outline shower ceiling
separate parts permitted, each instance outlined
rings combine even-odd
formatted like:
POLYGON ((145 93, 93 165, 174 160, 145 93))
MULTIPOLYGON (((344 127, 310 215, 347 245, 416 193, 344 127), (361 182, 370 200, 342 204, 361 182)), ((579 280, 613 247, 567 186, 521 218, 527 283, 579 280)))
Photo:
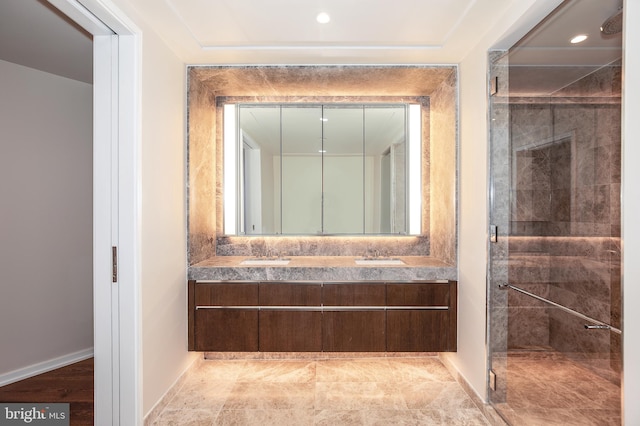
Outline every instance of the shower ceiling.
POLYGON ((509 60, 510 72, 509 91, 512 96, 543 96, 550 95, 600 68, 621 58, 622 52, 622 33, 608 35, 601 32, 600 27, 604 21, 617 12, 622 5, 621 0, 602 0, 594 1, 572 0, 561 11, 543 24, 538 26, 515 47, 510 51, 509 60), (589 36, 583 43, 571 44, 570 39, 580 34, 589 36))

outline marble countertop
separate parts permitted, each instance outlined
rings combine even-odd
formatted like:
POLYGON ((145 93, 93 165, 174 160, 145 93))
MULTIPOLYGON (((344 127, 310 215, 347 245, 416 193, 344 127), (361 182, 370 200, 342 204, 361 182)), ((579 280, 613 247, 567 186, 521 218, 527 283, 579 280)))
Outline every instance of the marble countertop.
POLYGON ((202 280, 302 280, 335 281, 418 280, 457 280, 457 268, 440 260, 425 256, 394 256, 394 259, 401 259, 406 264, 400 265, 359 265, 354 261, 360 257, 348 256, 296 256, 286 257, 291 261, 286 265, 244 265, 240 263, 250 257, 244 256, 216 256, 189 267, 188 275, 189 279, 202 280))

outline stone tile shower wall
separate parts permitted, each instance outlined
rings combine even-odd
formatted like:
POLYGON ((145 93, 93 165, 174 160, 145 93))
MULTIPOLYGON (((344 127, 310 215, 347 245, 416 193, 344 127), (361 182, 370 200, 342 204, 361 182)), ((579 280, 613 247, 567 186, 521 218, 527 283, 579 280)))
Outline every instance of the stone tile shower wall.
MULTIPOLYGON (((577 82, 543 102, 539 99, 510 104, 511 158, 511 236, 509 240, 509 283, 620 329, 620 120, 620 63, 615 63, 577 82)), ((538 347, 550 347, 559 351, 617 358, 621 344, 614 333, 584 330, 584 320, 568 315, 516 292, 509 291, 509 320, 508 335, 509 349, 530 349, 538 347)))

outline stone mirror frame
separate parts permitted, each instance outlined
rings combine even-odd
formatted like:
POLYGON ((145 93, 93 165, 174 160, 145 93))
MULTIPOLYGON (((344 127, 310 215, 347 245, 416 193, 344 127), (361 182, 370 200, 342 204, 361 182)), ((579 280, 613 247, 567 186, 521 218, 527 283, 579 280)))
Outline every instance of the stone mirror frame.
POLYGON ((248 256, 268 250, 293 256, 315 256, 358 255, 373 250, 398 256, 430 256, 454 265, 456 261, 457 231, 456 199, 457 195, 457 67, 453 66, 189 66, 188 71, 188 96, 187 103, 188 125, 187 145, 188 153, 188 191, 187 200, 188 218, 189 264, 193 265, 214 256, 248 256), (362 103, 389 102, 419 102, 422 107, 422 145, 421 232, 417 236, 229 236, 224 233, 223 140, 223 106, 229 103, 274 102, 303 103, 322 102, 362 103))

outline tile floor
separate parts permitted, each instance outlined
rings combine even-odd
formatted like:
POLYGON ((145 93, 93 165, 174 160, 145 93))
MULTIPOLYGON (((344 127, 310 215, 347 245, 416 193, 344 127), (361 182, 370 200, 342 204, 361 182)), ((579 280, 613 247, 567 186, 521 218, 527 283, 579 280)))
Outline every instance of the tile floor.
POLYGON ((156 419, 154 425, 428 425, 490 425, 487 420, 437 357, 421 358, 320 359, 314 360, 208 360, 201 363, 156 419))
POLYGON ((507 387, 506 400, 495 407, 512 426, 600 426, 621 424, 621 394, 619 369, 613 367, 608 358, 590 358, 570 357, 555 351, 542 352, 510 351, 507 362, 507 387))

